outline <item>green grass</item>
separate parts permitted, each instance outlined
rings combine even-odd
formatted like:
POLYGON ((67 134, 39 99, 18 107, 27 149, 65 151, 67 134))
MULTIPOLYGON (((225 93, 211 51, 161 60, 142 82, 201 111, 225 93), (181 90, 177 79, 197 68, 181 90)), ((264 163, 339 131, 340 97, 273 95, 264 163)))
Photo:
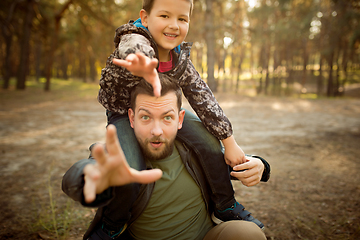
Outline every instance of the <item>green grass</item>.
MULTIPOLYGON (((48 101, 62 100, 67 101, 75 101, 79 99, 90 98, 96 99, 98 93, 99 87, 98 83, 85 83, 81 81, 74 79, 65 80, 61 79, 51 79, 50 91, 44 91, 44 85, 45 79, 41 78, 39 82, 32 78, 28 78, 25 90, 16 90, 16 79, 10 79, 10 85, 9 89, 5 90, 0 87, 0 104, 3 100, 11 98, 14 103, 18 103, 20 102, 24 104, 38 103, 48 101)), ((3 82, 1 79, 0 84, 2 88, 3 82)))
POLYGON ((40 194, 33 198, 32 208, 34 213, 34 217, 33 221, 29 226, 29 230, 30 234, 36 233, 42 236, 46 236, 52 239, 62 240, 69 239, 71 235, 79 236, 83 235, 85 228, 86 230, 93 216, 92 210, 88 208, 83 208, 81 205, 77 204, 72 200, 59 191, 59 186, 57 186, 56 181, 52 180, 53 168, 56 168, 54 161, 48 174, 48 178, 46 183, 44 183, 44 189, 46 189, 47 194, 44 195, 40 194), (78 233, 80 229, 81 233, 78 233))

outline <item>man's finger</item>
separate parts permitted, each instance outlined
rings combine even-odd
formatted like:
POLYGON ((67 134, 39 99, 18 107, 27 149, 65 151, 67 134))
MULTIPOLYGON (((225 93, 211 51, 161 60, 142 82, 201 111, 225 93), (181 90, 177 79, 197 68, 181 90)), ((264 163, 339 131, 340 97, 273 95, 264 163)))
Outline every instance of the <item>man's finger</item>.
POLYGON ((85 177, 84 178, 85 182, 83 190, 85 201, 85 202, 90 203, 94 201, 96 197, 96 185, 94 181, 92 181, 98 177, 96 171, 97 171, 93 165, 89 164, 84 168, 84 173, 85 177))
POLYGON ((234 172, 235 171, 238 171, 245 170, 250 168, 250 162, 246 162, 246 163, 239 164, 233 167, 234 172))
POLYGON ((142 183, 140 184, 146 184, 154 182, 158 180, 162 177, 162 171, 159 169, 154 169, 148 170, 138 171, 134 169, 130 169, 131 173, 132 177, 133 175, 132 182, 142 183))
POLYGON ((104 148, 105 147, 101 144, 97 144, 93 147, 92 152, 92 154, 93 156, 100 165, 104 164, 106 161, 106 154, 104 148))
POLYGON ((123 155, 118 138, 116 128, 114 125, 110 124, 107 126, 106 137, 106 148, 109 154, 111 155, 115 155, 119 154, 119 153, 123 155))

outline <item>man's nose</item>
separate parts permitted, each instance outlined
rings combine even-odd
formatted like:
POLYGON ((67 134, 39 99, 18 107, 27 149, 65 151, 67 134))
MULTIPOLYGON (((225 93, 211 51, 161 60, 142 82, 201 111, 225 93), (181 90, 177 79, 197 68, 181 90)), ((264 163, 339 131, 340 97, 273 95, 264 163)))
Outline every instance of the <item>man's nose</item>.
POLYGON ((162 131, 161 123, 157 121, 155 122, 154 123, 151 130, 151 134, 155 136, 159 136, 163 134, 163 129, 162 131))

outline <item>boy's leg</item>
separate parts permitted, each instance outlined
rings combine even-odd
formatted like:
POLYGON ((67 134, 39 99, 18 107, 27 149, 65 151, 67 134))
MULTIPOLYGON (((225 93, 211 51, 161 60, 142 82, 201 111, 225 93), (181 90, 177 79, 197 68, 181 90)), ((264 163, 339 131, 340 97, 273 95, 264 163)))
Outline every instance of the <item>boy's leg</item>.
POLYGON ((244 220, 256 223, 260 228, 264 228, 264 225, 258 220, 253 217, 250 212, 246 211, 243 206, 236 201, 234 195, 234 191, 230 180, 229 167, 225 162, 220 141, 213 136, 203 125, 200 119, 189 111, 186 111, 183 126, 179 131, 177 137, 188 145, 197 155, 202 168, 212 192, 211 198, 215 205, 215 216, 213 219, 215 223, 219 224, 220 222, 232 220, 244 220))
POLYGON ((140 171, 146 169, 146 165, 139 145, 134 132, 133 128, 131 127, 129 119, 127 115, 122 115, 107 111, 106 113, 108 117, 108 124, 113 124, 116 128, 119 141, 127 161, 130 167, 140 171))
POLYGON ((212 192, 212 199, 217 209, 221 209, 235 203, 234 192, 230 179, 228 166, 225 162, 220 141, 207 131, 198 117, 186 110, 185 116, 182 128, 179 131, 177 137, 193 150, 197 155, 202 168, 212 192))

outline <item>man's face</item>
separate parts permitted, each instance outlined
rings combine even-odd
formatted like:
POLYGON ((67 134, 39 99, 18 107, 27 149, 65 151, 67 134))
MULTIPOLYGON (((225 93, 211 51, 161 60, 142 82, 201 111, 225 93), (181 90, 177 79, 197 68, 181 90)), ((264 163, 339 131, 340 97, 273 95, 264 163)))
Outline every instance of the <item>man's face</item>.
POLYGON ((174 141, 178 130, 182 127, 185 111, 183 110, 179 112, 177 105, 177 98, 174 92, 170 92, 159 98, 158 98, 144 94, 140 94, 136 97, 135 104, 135 109, 129 109, 129 117, 131 126, 134 130, 137 139, 143 151, 145 157, 151 160, 157 160, 162 159, 172 154, 174 141))
POLYGON ((169 57, 169 51, 173 49, 177 46, 184 41, 189 29, 190 15, 190 11, 191 5, 189 1, 185 0, 155 0, 152 8, 150 13, 143 10, 141 10, 140 14, 143 25, 148 28, 150 32, 158 46, 160 62, 168 61, 168 59, 163 59, 169 57))

